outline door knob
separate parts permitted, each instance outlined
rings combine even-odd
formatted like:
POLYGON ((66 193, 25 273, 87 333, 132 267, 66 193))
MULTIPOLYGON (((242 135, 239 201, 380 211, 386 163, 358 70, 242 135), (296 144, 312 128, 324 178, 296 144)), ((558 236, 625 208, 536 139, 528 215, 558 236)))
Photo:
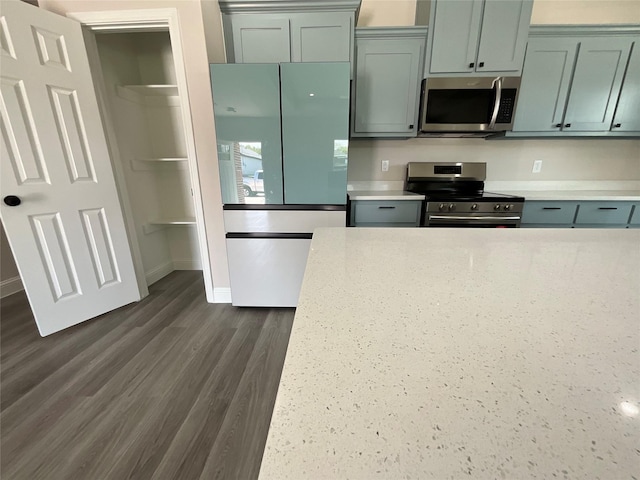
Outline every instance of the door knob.
POLYGON ((13 207, 17 206, 21 204, 21 200, 19 197, 12 195, 7 195, 9 196, 5 196, 3 200, 5 204, 11 207, 13 207))

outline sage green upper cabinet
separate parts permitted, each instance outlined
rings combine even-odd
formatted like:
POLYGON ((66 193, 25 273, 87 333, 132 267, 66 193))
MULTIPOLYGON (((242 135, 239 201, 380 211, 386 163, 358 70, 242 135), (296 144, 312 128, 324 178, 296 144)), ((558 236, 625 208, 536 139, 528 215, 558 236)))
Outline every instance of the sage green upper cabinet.
POLYGON ((513 131, 529 131, 534 132, 557 131, 561 129, 574 66, 578 48, 578 42, 574 39, 550 38, 533 38, 529 40, 522 76, 522 80, 516 110, 513 131))
POLYGON ((538 136, 632 136, 628 132, 640 131, 640 61, 636 53, 630 60, 630 52, 639 28, 626 26, 604 27, 533 26, 531 30, 516 109, 513 131, 507 133, 507 137, 538 136))
POLYGON ((416 137, 422 66, 427 32, 426 27, 403 27, 401 28, 356 28, 356 57, 354 91, 352 102, 352 137, 416 137))
POLYGON ((521 72, 533 2, 533 0, 433 0, 432 5, 429 38, 430 52, 425 69, 425 76, 449 76, 458 74, 473 75, 483 75, 495 73, 508 73, 515 76, 521 72))
POLYGON ((633 49, 630 57, 614 117, 612 128, 613 131, 628 132, 640 132, 640 37, 634 43, 633 49))
POLYGON ((305 14, 291 16, 291 43, 292 47, 291 62, 351 62, 353 46, 353 25, 349 14, 339 13, 323 13, 319 14, 305 14))
POLYGON ((631 40, 623 38, 589 38, 580 42, 580 49, 576 64, 564 121, 563 130, 580 131, 601 131, 610 129, 625 70, 629 56, 631 40))
POLYGON ((349 62, 353 60, 353 37, 360 0, 307 0, 219 0, 223 21, 225 43, 228 63, 275 63, 298 62, 349 62))
POLYGON ((239 15, 230 23, 233 37, 233 56, 227 55, 235 61, 231 63, 274 63, 287 62, 291 61, 290 40, 290 27, 288 19, 278 18, 264 18, 264 15, 239 15))

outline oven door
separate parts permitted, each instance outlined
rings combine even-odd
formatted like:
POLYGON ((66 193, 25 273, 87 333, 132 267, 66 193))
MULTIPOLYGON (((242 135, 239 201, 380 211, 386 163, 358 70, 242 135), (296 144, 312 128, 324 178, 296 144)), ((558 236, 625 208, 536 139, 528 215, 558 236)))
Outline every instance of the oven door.
POLYGON ((505 216, 477 216, 471 215, 467 216, 463 215, 443 215, 427 214, 425 220, 425 227, 470 228, 519 228, 521 217, 517 215, 505 216))
POLYGON ((520 81, 519 77, 455 77, 453 78, 430 78, 425 81, 421 108, 421 132, 462 132, 503 131, 512 130, 513 116, 520 81))

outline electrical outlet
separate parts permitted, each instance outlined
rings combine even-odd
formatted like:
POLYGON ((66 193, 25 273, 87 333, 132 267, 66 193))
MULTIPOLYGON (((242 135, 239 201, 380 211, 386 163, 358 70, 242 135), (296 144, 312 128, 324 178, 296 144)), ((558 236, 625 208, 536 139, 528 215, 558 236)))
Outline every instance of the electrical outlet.
POLYGON ((389 160, 382 160, 382 165, 381 167, 383 172, 387 172, 389 169, 389 160))
POLYGON ((542 160, 535 160, 533 164, 532 174, 533 173, 540 173, 542 168, 542 160))

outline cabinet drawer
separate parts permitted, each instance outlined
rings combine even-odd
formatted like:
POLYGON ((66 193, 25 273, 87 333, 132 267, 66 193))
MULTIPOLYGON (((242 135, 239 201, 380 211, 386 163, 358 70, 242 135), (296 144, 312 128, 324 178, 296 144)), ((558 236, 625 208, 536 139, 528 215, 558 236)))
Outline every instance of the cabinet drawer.
POLYGON ((422 201, 353 201, 353 224, 356 226, 390 224, 390 226, 418 226, 419 224, 422 201))
POLYGON ((577 202, 563 202, 525 201, 522 219, 522 224, 571 224, 573 222, 578 204, 577 202))
POLYGON ((631 218, 629 222, 630 225, 640 225, 640 203, 637 203, 633 205, 633 212, 631 218))
POLYGON ((627 224, 630 216, 632 205, 631 203, 615 202, 581 202, 579 206, 578 214, 576 218, 576 224, 627 224))

